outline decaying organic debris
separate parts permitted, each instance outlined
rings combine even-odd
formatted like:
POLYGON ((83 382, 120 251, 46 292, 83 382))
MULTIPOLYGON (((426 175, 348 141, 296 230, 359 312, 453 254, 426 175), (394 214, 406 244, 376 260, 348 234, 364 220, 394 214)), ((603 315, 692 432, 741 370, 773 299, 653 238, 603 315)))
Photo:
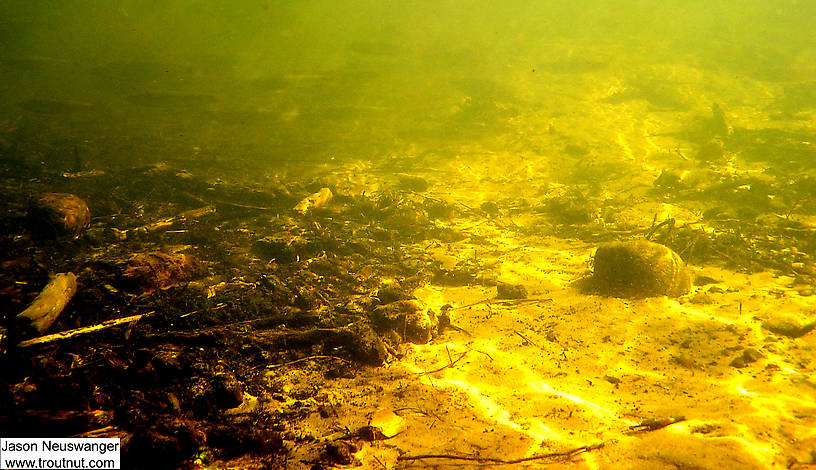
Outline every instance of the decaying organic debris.
POLYGON ((308 196, 299 202, 293 209, 303 214, 307 213, 309 210, 323 207, 331 201, 333 194, 329 188, 322 188, 321 190, 308 196))
POLYGON ((191 255, 181 253, 171 254, 157 251, 148 253, 137 253, 130 256, 127 261, 122 275, 126 283, 144 291, 151 291, 157 289, 163 289, 189 281, 202 273, 202 268, 196 259, 191 255))
POLYGON ((435 313, 416 300, 398 300, 375 307, 371 317, 375 326, 381 331, 394 331, 405 341, 413 343, 424 344, 431 340, 437 333, 439 322, 435 313))
MULTIPOLYGON (((255 452, 263 455, 255 459, 273 462, 283 456, 279 421, 287 418, 259 411, 227 418, 226 411, 242 405, 246 394, 275 395, 276 377, 285 378, 291 369, 318 367, 327 377, 348 375, 353 368, 381 364, 400 351, 402 341, 428 342, 439 330, 434 312, 412 300, 411 290, 438 273, 420 251, 410 255, 394 253, 394 247, 452 233, 429 220, 423 199, 409 200, 391 193, 373 196, 345 195, 326 186, 314 193, 297 184, 263 189, 214 185, 163 165, 99 176, 95 174, 49 182, 65 193, 54 193, 32 207, 51 207, 59 201, 78 210, 71 212, 28 210, 28 218, 47 215, 67 224, 58 231, 76 238, 70 245, 38 244, 11 225, 4 227, 12 241, 5 256, 4 292, 18 298, 7 305, 25 305, 27 282, 42 284, 48 272, 73 271, 56 277, 20 318, 40 334, 52 323, 50 335, 25 340, 17 348, 3 347, 3 374, 0 378, 0 420, 14 424, 20 436, 37 435, 45 425, 59 435, 122 437, 125 456, 138 467, 140 455, 162 453, 168 462, 199 459, 203 462, 239 458, 255 452), (91 227, 88 211, 74 191, 90 202, 97 217, 91 227)), ((18 210, 28 209, 21 199, 18 210)))
POLYGON ((77 288, 76 277, 73 273, 60 273, 53 276, 50 281, 27 309, 18 315, 16 319, 16 327, 22 330, 24 337, 33 334, 41 334, 50 327, 61 313, 76 292, 77 288))

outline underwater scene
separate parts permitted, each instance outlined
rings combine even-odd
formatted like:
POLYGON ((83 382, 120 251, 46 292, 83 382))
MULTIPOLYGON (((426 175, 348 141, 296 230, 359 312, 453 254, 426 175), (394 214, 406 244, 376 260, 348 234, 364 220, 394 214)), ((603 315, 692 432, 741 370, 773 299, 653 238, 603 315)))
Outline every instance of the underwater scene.
MULTIPOLYGON (((9 439, 114 438, 122 461, 103 468, 262 469, 816 469, 816 188, 816 2, 801 0, 354 1, 216 0, 0 0, 0 468, 46 468, 43 462, 8 461, 9 439)), ((47 468, 90 468, 85 462, 62 460, 47 468)))

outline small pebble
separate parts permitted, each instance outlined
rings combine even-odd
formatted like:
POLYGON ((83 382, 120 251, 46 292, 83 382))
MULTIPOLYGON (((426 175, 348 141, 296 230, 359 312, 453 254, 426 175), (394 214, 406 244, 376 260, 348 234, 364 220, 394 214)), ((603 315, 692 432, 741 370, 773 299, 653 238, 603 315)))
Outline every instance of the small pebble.
POLYGON ((617 387, 621 381, 621 379, 613 376, 608 375, 604 375, 603 379, 617 387))
POLYGON ((757 350, 753 348, 747 348, 743 350, 742 354, 731 361, 730 366, 737 368, 743 368, 756 361, 764 357, 762 353, 757 350))
POLYGON ((523 299, 527 298, 527 293, 526 289, 523 285, 519 284, 517 285, 499 282, 497 285, 497 299, 523 299))

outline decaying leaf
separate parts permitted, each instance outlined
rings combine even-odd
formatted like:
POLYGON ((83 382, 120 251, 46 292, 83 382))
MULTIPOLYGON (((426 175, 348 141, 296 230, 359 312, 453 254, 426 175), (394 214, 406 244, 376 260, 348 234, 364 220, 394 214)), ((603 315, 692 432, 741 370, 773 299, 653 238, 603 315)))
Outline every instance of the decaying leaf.
POLYGON ((303 214, 314 208, 319 208, 324 206, 330 202, 333 196, 332 191, 328 188, 322 188, 321 190, 308 196, 299 202, 293 209, 303 214))
POLYGON ((381 409, 375 412, 370 421, 369 426, 379 431, 385 439, 393 437, 406 430, 407 425, 405 419, 401 417, 389 409, 381 409))
POLYGON ((76 275, 69 272, 55 275, 26 310, 18 315, 17 319, 25 329, 41 333, 50 327, 62 312, 77 290, 76 275))

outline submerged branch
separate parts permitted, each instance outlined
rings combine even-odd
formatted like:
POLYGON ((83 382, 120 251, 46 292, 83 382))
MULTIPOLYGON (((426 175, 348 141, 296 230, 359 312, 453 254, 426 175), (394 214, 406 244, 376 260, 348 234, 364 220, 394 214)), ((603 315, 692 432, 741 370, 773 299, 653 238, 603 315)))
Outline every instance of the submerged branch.
POLYGON ((603 447, 610 441, 606 441, 596 444, 583 446, 567 451, 550 453, 515 459, 505 459, 464 455, 442 454, 423 454, 411 456, 410 455, 397 457, 397 460, 404 461, 410 461, 430 459, 444 459, 485 463, 506 464, 515 464, 539 460, 552 460, 552 462, 563 461, 568 460, 583 453, 593 451, 603 447))
POLYGON ((57 341, 65 340, 76 336, 99 331, 114 327, 120 325, 137 321, 144 317, 151 315, 156 312, 150 312, 145 314, 134 315, 117 319, 109 320, 98 324, 61 332, 34 338, 20 342, 18 346, 23 347, 45 344, 57 341))

